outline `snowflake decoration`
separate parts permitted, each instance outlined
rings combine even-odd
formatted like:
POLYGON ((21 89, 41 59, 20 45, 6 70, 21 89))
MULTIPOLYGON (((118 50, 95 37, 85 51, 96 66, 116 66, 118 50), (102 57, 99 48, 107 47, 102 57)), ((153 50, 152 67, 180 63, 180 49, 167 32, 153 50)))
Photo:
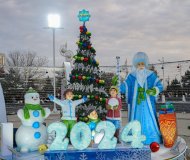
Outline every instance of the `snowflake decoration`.
POLYGON ((106 155, 101 152, 96 152, 96 156, 97 154, 96 159, 99 160, 106 160, 106 155))
POLYGON ((55 159, 60 160, 66 160, 65 156, 63 152, 59 153, 55 156, 58 157, 55 159))
POLYGON ((79 158, 81 160, 88 160, 88 158, 86 154, 82 153, 79 158))
POLYGON ((89 21, 90 16, 89 11, 88 11, 84 9, 81 11, 79 11, 79 16, 78 14, 79 21, 80 21, 84 22, 89 21))
POLYGON ((130 154, 125 154, 125 152, 121 151, 117 151, 115 154, 117 155, 113 157, 115 158, 112 159, 117 160, 122 160, 131 159, 132 155, 130 154))

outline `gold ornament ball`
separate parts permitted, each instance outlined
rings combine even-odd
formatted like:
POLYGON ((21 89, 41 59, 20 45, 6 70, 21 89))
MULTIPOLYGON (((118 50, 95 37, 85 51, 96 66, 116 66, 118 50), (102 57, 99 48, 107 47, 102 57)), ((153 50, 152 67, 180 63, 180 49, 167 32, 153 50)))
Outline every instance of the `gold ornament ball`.
POLYGON ((39 146, 38 149, 39 153, 43 154, 46 150, 47 152, 48 146, 45 144, 43 144, 39 146))

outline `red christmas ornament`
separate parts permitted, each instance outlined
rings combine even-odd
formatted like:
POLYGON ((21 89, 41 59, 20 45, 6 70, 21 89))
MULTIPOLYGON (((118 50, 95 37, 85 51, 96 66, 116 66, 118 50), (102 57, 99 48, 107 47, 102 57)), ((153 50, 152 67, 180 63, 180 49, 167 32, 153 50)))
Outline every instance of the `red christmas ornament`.
POLYGON ((152 142, 150 145, 150 148, 152 152, 156 152, 160 149, 160 145, 156 142, 152 142))
POLYGON ((95 99, 98 100, 100 98, 97 96, 95 96, 95 99))
POLYGON ((91 47, 91 45, 90 45, 86 48, 90 49, 91 47))
POLYGON ((90 59, 86 57, 86 59, 85 57, 83 61, 86 62, 90 59))
POLYGON ((78 79, 81 80, 82 78, 82 76, 78 76, 78 79))
POLYGON ((83 29, 80 29, 81 34, 83 31, 83 29))
POLYGON ((73 76, 72 75, 72 79, 75 79, 77 77, 73 76))
POLYGON ((96 83, 99 83, 99 79, 96 79, 96 83))
POLYGON ((83 30, 83 26, 80 26, 79 29, 82 30, 83 30))

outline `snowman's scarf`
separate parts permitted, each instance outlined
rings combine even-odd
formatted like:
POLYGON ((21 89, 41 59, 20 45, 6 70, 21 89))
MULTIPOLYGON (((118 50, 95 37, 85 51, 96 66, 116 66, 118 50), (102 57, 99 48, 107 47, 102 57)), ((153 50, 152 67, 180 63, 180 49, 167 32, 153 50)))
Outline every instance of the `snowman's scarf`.
POLYGON ((30 110, 41 110, 41 113, 44 118, 46 113, 45 112, 45 111, 41 105, 37 104, 38 105, 30 104, 25 104, 25 106, 23 110, 24 110, 24 117, 25 119, 29 119, 30 117, 29 109, 30 110))

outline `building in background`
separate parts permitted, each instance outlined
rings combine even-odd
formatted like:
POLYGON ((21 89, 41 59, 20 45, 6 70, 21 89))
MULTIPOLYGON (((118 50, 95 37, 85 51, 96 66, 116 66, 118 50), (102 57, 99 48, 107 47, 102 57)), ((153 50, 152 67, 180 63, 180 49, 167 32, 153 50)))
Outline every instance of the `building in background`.
POLYGON ((1 53, 0 54, 0 66, 4 66, 5 64, 5 54, 1 53))
POLYGON ((5 61, 5 54, 1 53, 0 54, 0 79, 3 78, 4 78, 5 73, 4 69, 5 61))

